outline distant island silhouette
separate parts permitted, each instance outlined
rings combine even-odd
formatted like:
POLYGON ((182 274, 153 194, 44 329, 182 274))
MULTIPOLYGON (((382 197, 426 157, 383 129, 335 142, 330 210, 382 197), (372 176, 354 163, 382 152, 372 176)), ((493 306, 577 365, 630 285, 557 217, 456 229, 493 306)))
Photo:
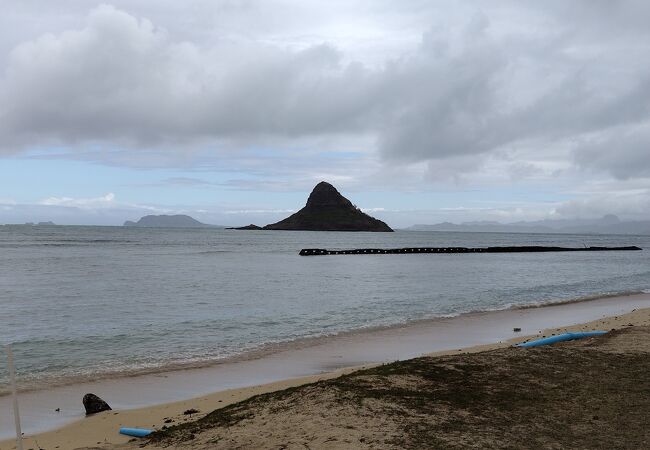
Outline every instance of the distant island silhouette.
POLYGON ((324 181, 316 185, 309 196, 306 205, 298 212, 276 223, 267 225, 262 228, 252 224, 244 227, 234 228, 240 230, 260 230, 331 231, 351 231, 390 232, 394 231, 387 224, 362 212, 359 208, 355 207, 348 199, 341 195, 335 187, 324 181))
MULTIPOLYGON (((230 227, 226 229, 245 230, 293 230, 316 231, 353 231, 390 232, 394 231, 386 223, 364 213, 346 198, 332 185, 323 181, 316 185, 309 196, 305 207, 294 214, 278 222, 261 227, 253 224, 240 227, 230 227)), ((173 228, 225 228, 221 226, 205 224, 187 215, 147 215, 142 217, 136 222, 128 220, 124 222, 123 226, 128 227, 173 228)))
POLYGON ((205 224, 187 215, 148 215, 141 218, 136 222, 130 221, 126 221, 123 226, 130 227, 143 227, 166 228, 222 228, 222 227, 214 225, 205 224))
POLYGON ((409 231, 433 231, 456 232, 490 232, 513 233, 553 233, 576 234, 627 234, 650 235, 650 221, 624 221, 611 213, 598 218, 590 219, 549 219, 534 221, 524 221, 505 223, 490 221, 484 221, 466 222, 458 224, 447 222, 432 224, 418 224, 403 229, 409 231))
POLYGON ((249 225, 238 227, 228 227, 225 229, 234 230, 261 230, 265 229, 261 227, 253 224, 249 224, 249 225))

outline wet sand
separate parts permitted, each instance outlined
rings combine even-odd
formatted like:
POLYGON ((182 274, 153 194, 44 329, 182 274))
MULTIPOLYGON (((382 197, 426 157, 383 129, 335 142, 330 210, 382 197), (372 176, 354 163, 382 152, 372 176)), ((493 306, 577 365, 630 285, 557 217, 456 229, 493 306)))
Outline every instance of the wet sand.
MULTIPOLYGON (((27 448, 72 448, 95 445, 106 442, 119 443, 129 440, 116 432, 120 426, 162 427, 165 418, 174 417, 176 422, 188 419, 181 412, 193 407, 204 413, 262 392, 267 392, 339 375, 359 367, 413 357, 429 353, 458 353, 461 348, 472 351, 509 345, 509 340, 529 335, 554 333, 550 329, 584 322, 573 329, 608 329, 647 323, 650 315, 650 294, 630 295, 538 308, 471 314, 453 318, 423 321, 400 327, 348 334, 306 342, 253 360, 221 364, 211 367, 74 385, 20 394, 20 398, 27 448), (83 415, 81 399, 86 392, 94 392, 107 400, 116 411, 81 419, 83 415), (41 431, 67 425, 49 433, 41 431), (513 333, 514 326, 523 329, 520 333, 513 333)), ((0 419, 0 429, 7 439, 12 430, 10 399, 4 396, 0 401, 0 411, 6 412, 0 419)), ((12 440, 5 440, 0 445, 1 450, 15 447, 12 440)))

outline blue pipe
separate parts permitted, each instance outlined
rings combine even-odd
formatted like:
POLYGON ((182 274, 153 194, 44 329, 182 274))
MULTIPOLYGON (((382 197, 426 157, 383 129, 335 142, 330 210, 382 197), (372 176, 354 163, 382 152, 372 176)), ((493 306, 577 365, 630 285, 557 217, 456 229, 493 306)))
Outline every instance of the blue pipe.
POLYGON ((124 427, 119 428, 119 433, 122 434, 129 436, 138 437, 145 437, 152 433, 153 431, 148 429, 132 428, 124 427))
POLYGON ((592 331, 588 332, 570 332, 554 336, 549 337, 527 342, 520 343, 515 345, 517 347, 529 348, 534 347, 545 345, 552 344, 559 342, 580 339, 588 337, 602 335, 607 333, 607 331, 592 331))

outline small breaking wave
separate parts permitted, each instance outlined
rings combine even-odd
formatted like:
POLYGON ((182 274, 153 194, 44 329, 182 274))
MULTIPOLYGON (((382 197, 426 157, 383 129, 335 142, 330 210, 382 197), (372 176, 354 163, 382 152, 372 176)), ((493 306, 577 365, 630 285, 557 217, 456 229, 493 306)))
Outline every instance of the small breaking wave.
POLYGON ((605 292, 564 299, 550 300, 541 302, 537 302, 520 305, 512 305, 510 309, 522 310, 529 309, 539 308, 585 302, 602 299, 622 297, 647 293, 650 293, 650 289, 645 290, 631 290, 615 292, 605 292))

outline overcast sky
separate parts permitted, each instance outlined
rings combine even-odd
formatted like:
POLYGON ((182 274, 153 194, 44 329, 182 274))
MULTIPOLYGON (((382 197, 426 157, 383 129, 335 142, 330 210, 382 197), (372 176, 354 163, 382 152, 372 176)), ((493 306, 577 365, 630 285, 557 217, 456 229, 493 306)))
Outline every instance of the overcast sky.
POLYGON ((115 1, 103 4, 79 0, 0 0, 0 223, 52 220, 62 224, 119 224, 145 214, 186 213, 206 222, 225 224, 271 223, 300 208, 317 181, 328 180, 354 203, 396 227, 444 221, 497 220, 502 222, 548 218, 590 218, 612 213, 626 219, 650 219, 650 3, 646 1, 577 0, 517 1, 234 1, 115 1))

